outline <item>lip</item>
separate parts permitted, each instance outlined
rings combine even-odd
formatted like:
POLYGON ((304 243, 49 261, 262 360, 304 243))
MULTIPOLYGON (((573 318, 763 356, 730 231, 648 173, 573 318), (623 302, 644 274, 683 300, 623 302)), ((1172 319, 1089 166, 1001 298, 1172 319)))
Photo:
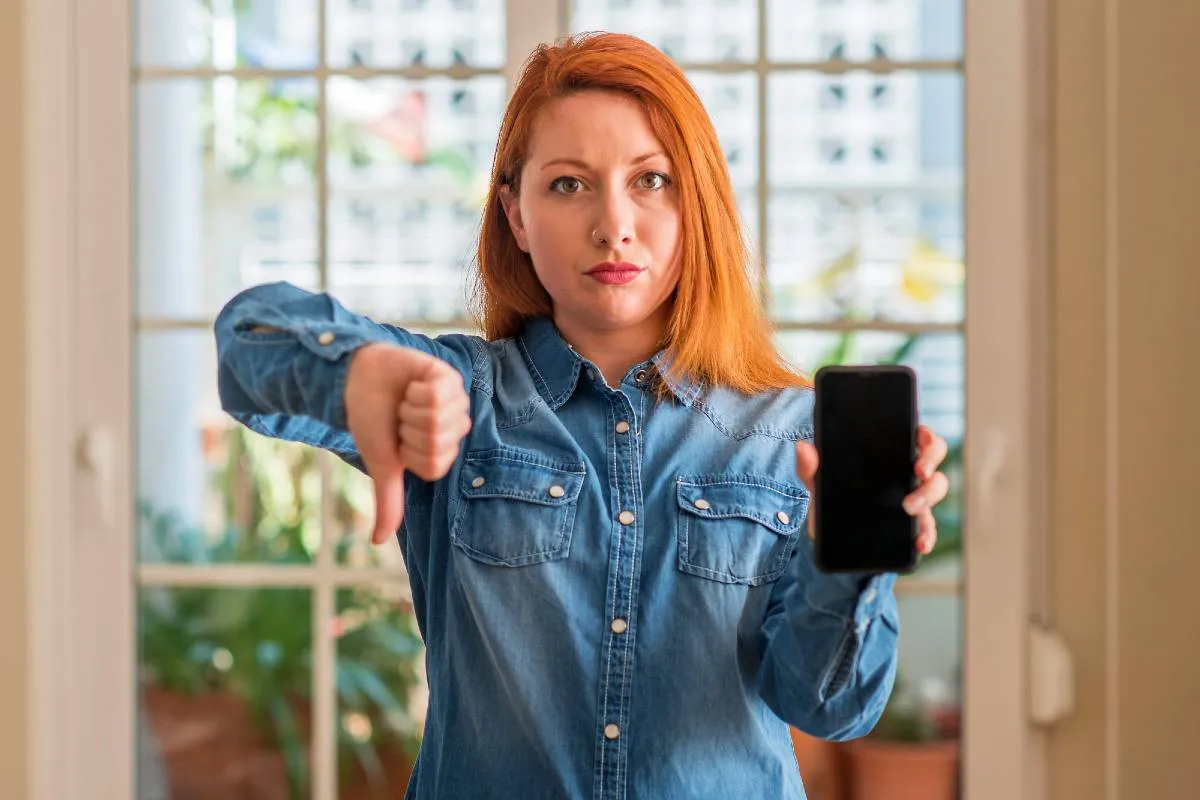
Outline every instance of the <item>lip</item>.
POLYGON ((636 265, 626 262, 601 262, 590 269, 585 273, 599 282, 612 285, 629 283, 639 276, 644 270, 636 265))

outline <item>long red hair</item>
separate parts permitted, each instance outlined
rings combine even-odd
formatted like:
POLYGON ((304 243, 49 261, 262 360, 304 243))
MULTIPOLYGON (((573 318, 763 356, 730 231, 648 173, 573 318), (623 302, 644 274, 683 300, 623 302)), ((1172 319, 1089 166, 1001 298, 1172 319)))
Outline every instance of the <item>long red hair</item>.
POLYGON ((539 45, 526 61, 502 120, 478 245, 474 312, 487 339, 514 337, 529 317, 552 316, 551 298, 539 282, 526 253, 518 247, 499 200, 502 186, 519 193, 519 177, 527 156, 532 129, 542 108, 552 101, 579 90, 617 91, 639 100, 674 167, 681 205, 681 273, 663 345, 669 352, 671 373, 750 394, 772 389, 808 385, 773 346, 772 329, 760 299, 727 167, 713 125, 693 87, 673 61, 645 41, 628 35, 605 33, 571 36, 553 45, 539 45))

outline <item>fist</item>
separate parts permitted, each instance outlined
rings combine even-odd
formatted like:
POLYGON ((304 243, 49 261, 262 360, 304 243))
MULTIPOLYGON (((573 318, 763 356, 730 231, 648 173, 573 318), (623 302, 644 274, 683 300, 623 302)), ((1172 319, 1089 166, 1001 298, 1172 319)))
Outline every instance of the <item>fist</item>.
POLYGON ((351 356, 344 397, 348 426, 374 486, 376 508, 372 539, 377 544, 384 542, 398 529, 404 514, 404 470, 431 482, 445 476, 459 455, 461 443, 471 427, 469 399, 460 373, 446 362, 418 350, 377 343, 362 347, 351 356))

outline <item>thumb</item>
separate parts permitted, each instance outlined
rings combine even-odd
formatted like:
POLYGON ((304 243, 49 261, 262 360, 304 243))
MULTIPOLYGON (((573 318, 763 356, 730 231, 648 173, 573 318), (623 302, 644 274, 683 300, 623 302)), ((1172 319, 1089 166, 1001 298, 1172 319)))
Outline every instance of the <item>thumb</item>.
POLYGON ((388 469, 374 479, 374 489, 376 510, 374 527, 372 535, 372 542, 377 545, 385 543, 398 529, 402 521, 405 508, 404 483, 404 465, 397 461, 389 465, 388 469))
POLYGON ((812 443, 805 441, 797 441, 796 448, 797 476, 801 479, 811 494, 813 490, 815 477, 819 461, 816 448, 812 443))

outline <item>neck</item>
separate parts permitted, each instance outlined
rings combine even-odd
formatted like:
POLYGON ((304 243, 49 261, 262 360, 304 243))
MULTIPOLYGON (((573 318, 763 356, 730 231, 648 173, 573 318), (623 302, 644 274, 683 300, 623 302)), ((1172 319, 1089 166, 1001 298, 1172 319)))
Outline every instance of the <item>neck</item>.
POLYGON ((597 329, 588 327, 583 323, 555 314, 555 323, 560 333, 576 352, 596 365, 610 387, 617 387, 631 367, 646 360, 659 351, 666 327, 666 313, 657 313, 636 325, 615 329, 597 329))

